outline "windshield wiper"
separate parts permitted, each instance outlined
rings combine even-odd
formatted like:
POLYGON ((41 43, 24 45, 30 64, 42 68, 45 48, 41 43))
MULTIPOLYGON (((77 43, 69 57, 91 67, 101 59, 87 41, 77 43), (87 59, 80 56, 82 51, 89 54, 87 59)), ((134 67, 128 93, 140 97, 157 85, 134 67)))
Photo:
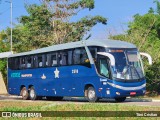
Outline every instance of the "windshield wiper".
MULTIPOLYGON (((141 79, 140 75, 137 70, 135 66, 134 66, 128 65, 135 70, 140 80, 140 77, 141 79)), ((131 73, 132 73, 132 72, 131 71, 131 73)))

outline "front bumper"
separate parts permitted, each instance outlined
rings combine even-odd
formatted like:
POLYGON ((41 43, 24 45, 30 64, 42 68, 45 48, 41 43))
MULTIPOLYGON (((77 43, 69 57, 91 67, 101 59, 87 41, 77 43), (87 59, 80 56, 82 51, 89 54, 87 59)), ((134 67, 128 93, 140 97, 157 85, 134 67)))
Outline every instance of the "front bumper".
POLYGON ((101 92, 102 98, 113 98, 122 97, 137 96, 143 96, 145 94, 146 90, 146 84, 144 80, 143 82, 131 83, 123 83, 119 84, 111 82, 107 82, 107 84, 103 85, 103 90, 101 92))

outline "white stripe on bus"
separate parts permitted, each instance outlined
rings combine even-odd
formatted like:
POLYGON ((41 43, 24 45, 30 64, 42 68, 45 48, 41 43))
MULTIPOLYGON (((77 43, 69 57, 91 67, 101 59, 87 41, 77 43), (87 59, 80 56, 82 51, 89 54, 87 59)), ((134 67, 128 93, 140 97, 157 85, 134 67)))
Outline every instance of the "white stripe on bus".
POLYGON ((111 83, 107 82, 110 86, 123 90, 138 90, 143 88, 146 87, 146 84, 140 85, 142 86, 132 87, 127 87, 121 86, 111 83))

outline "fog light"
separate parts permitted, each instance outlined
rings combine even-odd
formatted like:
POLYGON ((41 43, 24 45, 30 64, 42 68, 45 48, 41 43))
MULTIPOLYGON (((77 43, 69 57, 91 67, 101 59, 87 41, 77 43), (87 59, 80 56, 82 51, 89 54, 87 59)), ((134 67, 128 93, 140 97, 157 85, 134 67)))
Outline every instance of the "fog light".
POLYGON ((106 90, 106 94, 110 94, 110 90, 106 90))
POLYGON ((118 95, 120 95, 120 93, 118 92, 115 93, 118 95))
POLYGON ((100 93, 103 88, 99 88, 98 92, 99 91, 100 93))

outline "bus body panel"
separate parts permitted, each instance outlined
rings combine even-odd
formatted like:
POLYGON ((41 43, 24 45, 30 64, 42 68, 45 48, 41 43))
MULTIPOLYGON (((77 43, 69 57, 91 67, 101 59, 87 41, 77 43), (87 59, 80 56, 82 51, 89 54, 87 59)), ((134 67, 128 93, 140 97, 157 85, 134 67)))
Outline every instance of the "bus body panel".
POLYGON ((44 68, 33 69, 21 70, 11 71, 13 70, 7 70, 9 71, 8 74, 9 81, 8 82, 9 93, 11 94, 15 94, 19 95, 20 93, 20 87, 24 85, 28 90, 29 88, 29 86, 34 86, 37 96, 84 96, 84 89, 85 85, 90 84, 95 87, 96 91, 98 86, 99 88, 100 86, 100 81, 94 68, 94 65, 91 65, 91 68, 90 68, 83 66, 75 65, 77 66, 68 66, 44 68), (55 75, 54 71, 56 71, 56 68, 59 72, 59 78, 55 78, 55 75))
POLYGON ((140 82, 118 82, 114 80, 105 79, 98 76, 95 70, 93 65, 89 68, 84 66, 80 66, 76 65, 78 66, 70 66, 43 68, 36 69, 18 70, 14 71, 10 70, 8 70, 9 80, 8 82, 9 94, 20 95, 20 86, 24 85, 28 90, 30 86, 34 86, 37 96, 84 96, 84 89, 86 85, 91 85, 95 88, 97 96, 101 98, 115 98, 120 96, 115 93, 119 92, 121 97, 125 96, 123 97, 130 96, 130 92, 136 92, 136 96, 143 95, 144 95, 145 87, 141 89, 137 90, 127 90, 119 89, 110 85, 109 83, 110 83, 121 86, 130 88, 131 87, 135 87, 143 85, 147 81, 143 80, 140 82), (55 73, 53 72, 57 69, 59 72, 59 78, 55 78, 55 73), (103 86, 103 81, 106 82, 103 80, 107 80, 107 84, 103 86), (72 73, 76 71, 77 69, 79 73, 72 73), (107 90, 109 90, 109 93, 107 93, 107 90), (99 89, 102 88, 101 92, 99 89))
POLYGON ((106 79, 107 80, 106 84, 107 83, 105 86, 104 84, 102 88, 105 90, 102 90, 102 96, 103 94, 102 99, 103 97, 110 98, 125 97, 132 96, 131 93, 133 93, 133 92, 137 94, 133 95, 134 96, 141 96, 145 94, 146 89, 145 84, 146 84, 146 80, 145 79, 141 81, 137 82, 118 82, 114 80, 110 80, 106 79), (115 93, 117 92, 121 93, 119 95, 115 93), (116 87, 116 85, 120 86, 121 88, 116 87), (107 94, 107 89, 109 92, 109 94, 107 94))

